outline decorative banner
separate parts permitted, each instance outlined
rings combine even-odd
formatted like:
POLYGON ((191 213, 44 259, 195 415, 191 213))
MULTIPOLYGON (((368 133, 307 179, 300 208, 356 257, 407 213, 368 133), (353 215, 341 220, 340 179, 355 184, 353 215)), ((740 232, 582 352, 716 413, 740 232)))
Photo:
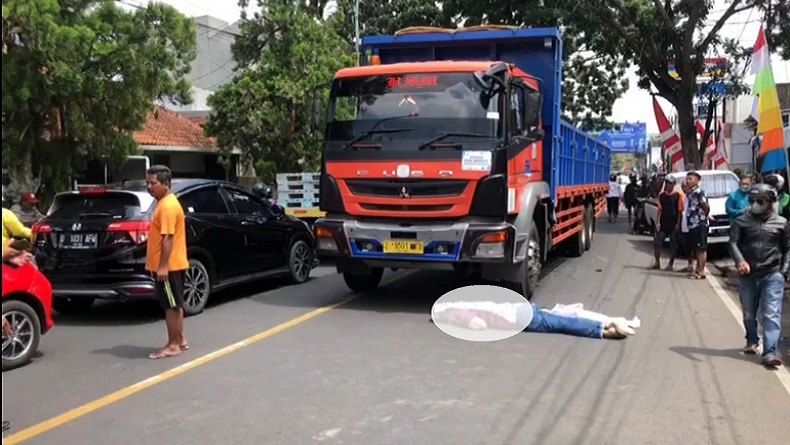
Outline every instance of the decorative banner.
POLYGON ((769 49, 765 39, 764 29, 761 25, 754 49, 752 60, 751 72, 756 75, 752 95, 759 97, 757 105, 758 124, 756 133, 763 136, 758 155, 762 162, 761 173, 788 168, 787 154, 785 150, 780 106, 771 67, 769 49))
MULTIPOLYGON (((714 138, 714 132, 711 132, 710 136, 709 136, 703 157, 702 165, 708 165, 711 160, 716 153, 716 147, 713 140, 714 138)), ((695 123, 699 138, 700 138, 700 143, 704 137, 705 129, 703 125, 700 120, 696 120, 695 123)))
MULTIPOLYGON (((697 76, 697 79, 702 79, 716 77, 722 77, 724 74, 724 70, 726 66, 726 58, 707 58, 705 61, 705 68, 703 72, 697 76)), ((676 79, 680 78, 680 77, 676 70, 674 61, 668 61, 668 72, 670 76, 676 79)))
POLYGON ((718 169, 723 165, 725 170, 727 167, 727 162, 725 146, 725 141, 723 135, 721 122, 718 122, 717 125, 716 137, 716 141, 717 141, 715 154, 713 158, 714 169, 718 169))

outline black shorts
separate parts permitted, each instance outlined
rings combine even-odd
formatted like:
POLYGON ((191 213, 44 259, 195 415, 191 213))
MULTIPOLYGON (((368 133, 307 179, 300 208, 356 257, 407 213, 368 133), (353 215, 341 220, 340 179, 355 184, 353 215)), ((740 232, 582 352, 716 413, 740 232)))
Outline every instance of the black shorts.
POLYGON ((678 242, 678 232, 673 229, 668 230, 664 229, 660 231, 655 231, 654 236, 654 244, 658 246, 663 246, 664 241, 669 237, 670 249, 672 249, 673 254, 677 248, 678 242))
POLYGON ((165 281, 156 280, 155 290, 156 296, 163 309, 176 309, 183 308, 184 304, 184 294, 185 270, 168 272, 168 279, 165 281))
POLYGON ((689 229, 688 236, 688 245, 689 249, 693 252, 700 251, 707 251, 708 226, 699 226, 694 228, 689 229))

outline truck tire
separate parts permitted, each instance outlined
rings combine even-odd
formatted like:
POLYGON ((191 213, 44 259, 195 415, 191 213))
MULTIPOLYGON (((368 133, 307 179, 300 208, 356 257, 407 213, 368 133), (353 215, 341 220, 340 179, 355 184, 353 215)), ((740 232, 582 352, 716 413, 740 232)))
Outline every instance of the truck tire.
POLYGON ((527 300, 531 300, 538 285, 542 269, 542 257, 537 228, 533 225, 530 230, 527 240, 527 254, 522 266, 523 269, 521 286, 520 292, 527 300))
POLYGON ((584 221, 585 225, 584 230, 586 232, 584 248, 585 251, 589 251, 592 247, 594 234, 594 207, 591 205, 587 205, 584 216, 584 221))
POLYGON ((344 280, 350 289, 355 292, 367 292, 375 290, 382 280, 384 269, 382 268, 371 268, 371 274, 367 275, 358 275, 347 272, 343 272, 344 280))

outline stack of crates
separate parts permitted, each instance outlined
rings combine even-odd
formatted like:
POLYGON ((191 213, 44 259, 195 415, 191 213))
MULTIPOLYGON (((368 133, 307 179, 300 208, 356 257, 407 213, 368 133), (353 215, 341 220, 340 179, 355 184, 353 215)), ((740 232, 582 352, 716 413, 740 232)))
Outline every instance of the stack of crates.
POLYGON ((277 204, 285 208, 287 214, 299 217, 312 216, 321 216, 312 214, 319 212, 320 171, 313 173, 290 173, 278 174, 276 178, 277 184, 277 204))

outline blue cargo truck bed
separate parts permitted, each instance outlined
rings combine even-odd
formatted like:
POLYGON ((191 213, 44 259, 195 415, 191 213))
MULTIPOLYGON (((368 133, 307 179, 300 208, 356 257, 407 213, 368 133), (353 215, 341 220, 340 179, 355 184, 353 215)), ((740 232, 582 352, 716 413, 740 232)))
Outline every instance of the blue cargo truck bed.
POLYGON ((562 90, 562 40, 557 28, 525 28, 509 30, 453 30, 381 36, 367 36, 362 38, 362 49, 368 56, 377 54, 382 64, 444 60, 469 61, 482 60, 501 61, 514 64, 520 69, 541 80, 541 89, 543 93, 542 120, 545 132, 543 160, 544 179, 549 185, 554 196, 559 188, 607 183, 610 167, 611 152, 608 146, 560 118, 562 90))

